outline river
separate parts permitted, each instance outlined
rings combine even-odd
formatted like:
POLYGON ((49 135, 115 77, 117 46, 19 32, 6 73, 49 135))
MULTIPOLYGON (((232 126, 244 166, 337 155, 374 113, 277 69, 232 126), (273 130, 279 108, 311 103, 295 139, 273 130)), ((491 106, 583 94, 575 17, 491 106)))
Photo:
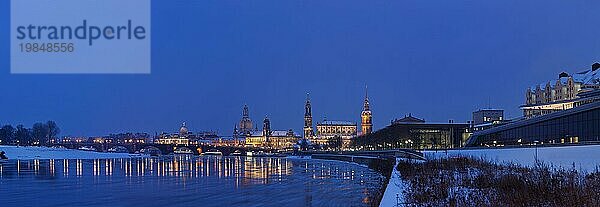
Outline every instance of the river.
POLYGON ((292 158, 266 158, 203 156, 164 156, 166 157, 105 159, 67 160, 11 160, 0 164, 0 206, 199 206, 203 207, 244 206, 372 206, 377 204, 376 198, 383 184, 384 177, 367 167, 345 162, 292 158))

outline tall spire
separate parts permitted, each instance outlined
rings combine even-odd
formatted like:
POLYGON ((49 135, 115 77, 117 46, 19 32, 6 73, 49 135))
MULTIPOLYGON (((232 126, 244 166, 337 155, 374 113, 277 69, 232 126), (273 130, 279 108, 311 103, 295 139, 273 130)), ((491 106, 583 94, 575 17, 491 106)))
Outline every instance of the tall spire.
POLYGON ((270 125, 270 121, 268 117, 269 116, 265 116, 265 118, 263 122, 263 131, 265 132, 265 136, 266 135, 270 133, 271 126, 270 125))
POLYGON ((249 110, 247 105, 245 103, 243 110, 243 117, 249 117, 249 110))
POLYGON ((372 130, 372 113, 369 106, 368 89, 367 85, 366 87, 365 85, 365 97, 364 101, 363 110, 361 114, 361 131, 363 135, 371 134, 372 130))
POLYGON ((309 93, 307 93, 307 97, 305 107, 305 117, 313 115, 312 114, 311 104, 310 100, 309 93))
POLYGON ((366 111, 370 110, 369 107, 368 91, 368 87, 369 86, 365 85, 365 96, 363 110, 366 111))
POLYGON ((304 125, 304 129, 303 127, 304 133, 304 138, 307 139, 312 139, 312 138, 314 134, 313 129, 312 114, 312 110, 309 93, 307 93, 307 96, 305 106, 304 125))

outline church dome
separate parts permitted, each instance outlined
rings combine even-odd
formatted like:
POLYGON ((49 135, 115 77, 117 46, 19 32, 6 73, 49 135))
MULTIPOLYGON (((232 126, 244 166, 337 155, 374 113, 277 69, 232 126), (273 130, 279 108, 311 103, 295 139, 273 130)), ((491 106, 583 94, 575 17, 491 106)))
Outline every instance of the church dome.
POLYGON ((247 105, 244 105, 242 118, 239 123, 239 127, 242 132, 247 132, 253 129, 253 124, 250 118, 249 117, 249 110, 247 105))
POLYGON ((182 125, 179 131, 180 135, 184 135, 188 134, 188 128, 187 128, 185 123, 186 122, 182 123, 182 125))

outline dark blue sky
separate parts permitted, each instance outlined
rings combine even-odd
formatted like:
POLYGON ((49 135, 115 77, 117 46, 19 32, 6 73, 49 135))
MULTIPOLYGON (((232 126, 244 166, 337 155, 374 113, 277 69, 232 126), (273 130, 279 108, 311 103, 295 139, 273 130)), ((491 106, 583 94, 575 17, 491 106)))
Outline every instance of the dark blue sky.
POLYGON ((180 0, 174 1, 154 0, 152 8, 152 75, 11 75, 9 67, 9 1, 0 1, 0 124, 23 124, 30 127, 35 121, 56 120, 65 135, 101 135, 113 132, 136 131, 150 132, 175 131, 182 121, 187 121, 191 130, 216 130, 228 136, 240 118, 243 104, 249 104, 251 118, 261 125, 266 114, 270 117, 273 128, 302 130, 305 92, 311 92, 314 120, 343 119, 358 122, 366 83, 368 87, 376 130, 385 126, 394 118, 410 113, 430 121, 467 121, 475 109, 489 106, 506 109, 509 117, 521 116, 518 106, 524 101, 524 92, 528 86, 554 79, 560 71, 574 72, 589 68, 592 62, 600 61, 600 19, 598 15, 599 1, 445 1, 355 1, 351 0, 313 1, 272 0, 266 1, 180 0))

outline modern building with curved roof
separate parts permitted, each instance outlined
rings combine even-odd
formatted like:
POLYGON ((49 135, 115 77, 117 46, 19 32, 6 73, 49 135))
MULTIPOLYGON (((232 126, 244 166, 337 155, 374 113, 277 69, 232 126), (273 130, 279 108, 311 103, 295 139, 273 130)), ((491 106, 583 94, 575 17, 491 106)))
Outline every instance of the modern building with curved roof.
MULTIPOLYGON (((599 96, 591 96, 582 101, 576 102, 574 108, 569 109, 512 122, 504 125, 481 131, 476 132, 467 140, 467 146, 502 146, 509 145, 546 144, 585 143, 600 143, 600 102, 589 100, 599 96)), ((594 93, 600 93, 600 90, 594 93)))

